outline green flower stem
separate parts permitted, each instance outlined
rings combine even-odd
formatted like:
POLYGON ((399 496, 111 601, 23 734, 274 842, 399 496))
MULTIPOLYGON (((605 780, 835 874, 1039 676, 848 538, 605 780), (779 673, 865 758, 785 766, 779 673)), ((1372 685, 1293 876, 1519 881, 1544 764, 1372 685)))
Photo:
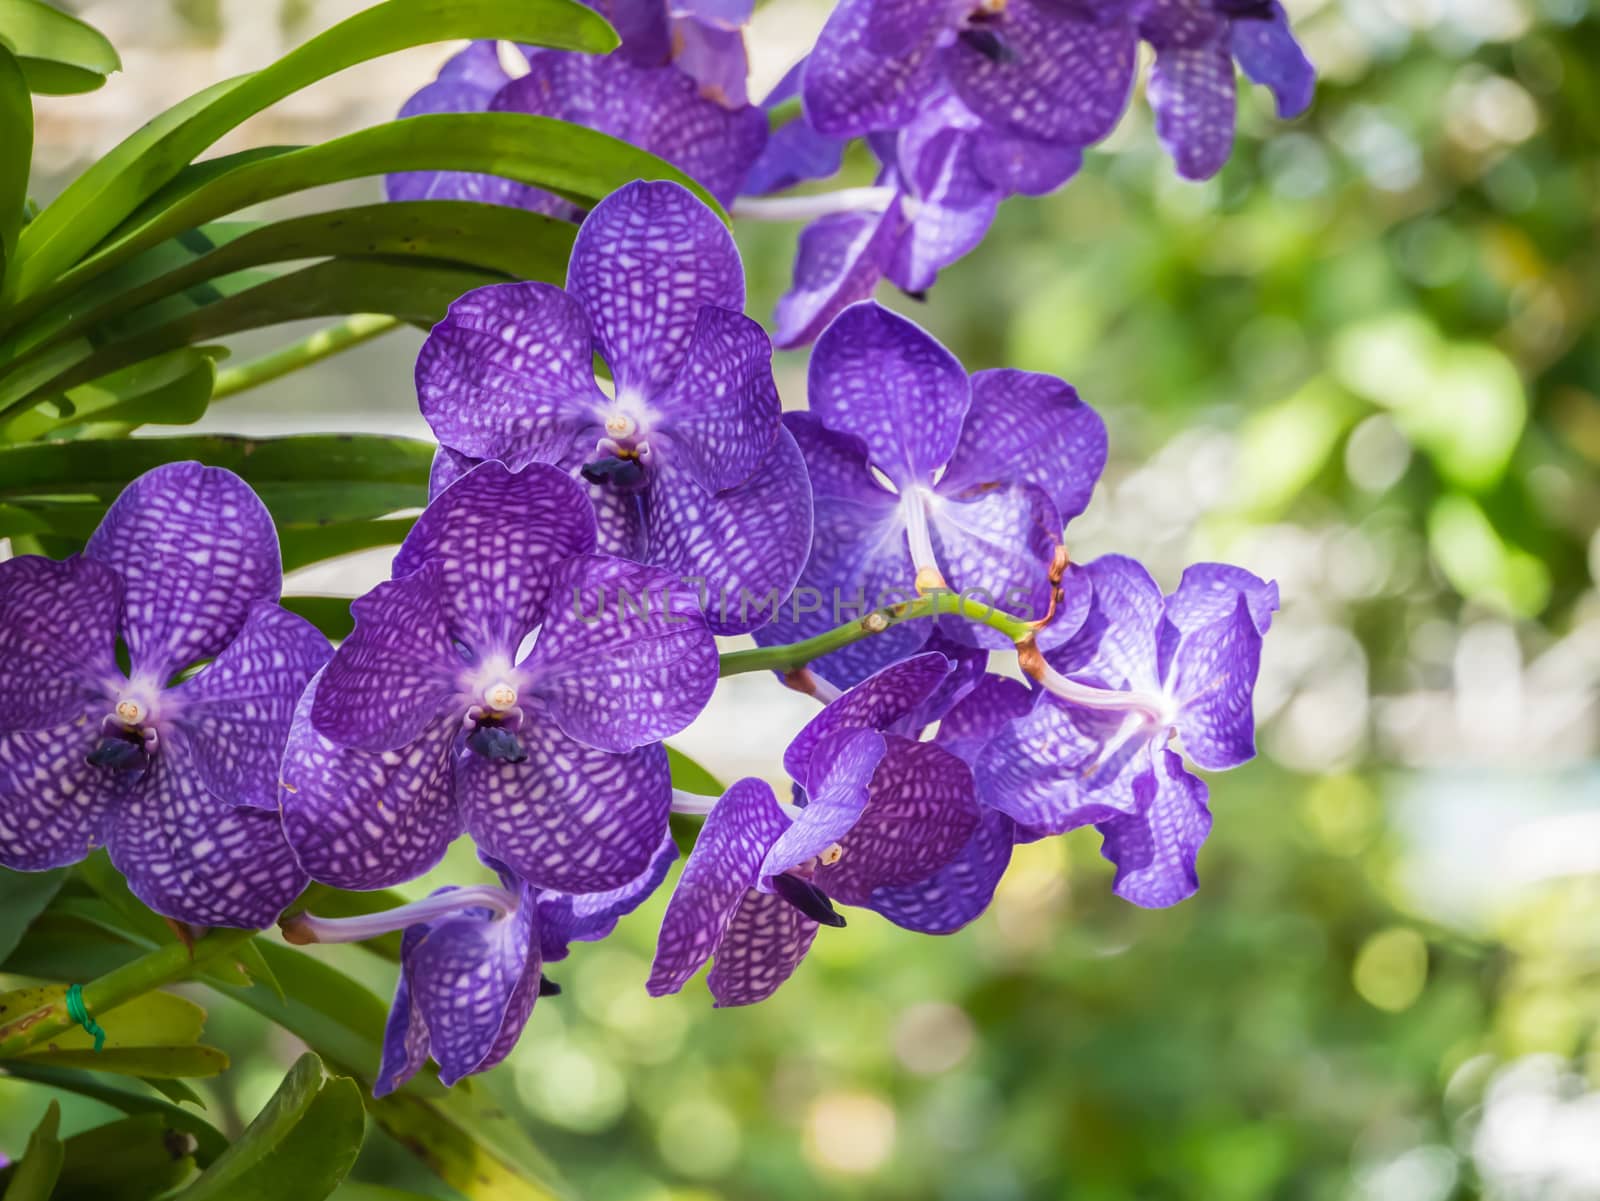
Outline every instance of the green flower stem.
POLYGON ((211 399, 215 401, 270 381, 383 334, 401 324, 397 318, 384 314, 356 314, 296 342, 249 362, 218 372, 211 399))
POLYGON ((775 130, 792 121, 798 119, 802 116, 802 104, 800 96, 794 96, 768 109, 767 113, 770 129, 775 130))
POLYGON ((828 653, 908 621, 944 615, 959 616, 998 631, 1022 648, 1030 644, 1036 629, 1032 623, 997 609, 987 603, 947 590, 934 590, 912 601, 871 612, 864 617, 807 639, 793 643, 727 653, 720 657, 719 675, 725 677, 759 670, 794 671, 828 653))
MULTIPOLYGON (((155 989, 190 976, 211 961, 230 954, 255 935, 256 931, 218 928, 196 941, 192 949, 181 942, 169 943, 86 984, 81 991, 84 1005, 89 1014, 102 1014, 155 989)), ((0 1060, 12 1058, 40 1043, 76 1026, 64 996, 0 1028, 0 1060)))

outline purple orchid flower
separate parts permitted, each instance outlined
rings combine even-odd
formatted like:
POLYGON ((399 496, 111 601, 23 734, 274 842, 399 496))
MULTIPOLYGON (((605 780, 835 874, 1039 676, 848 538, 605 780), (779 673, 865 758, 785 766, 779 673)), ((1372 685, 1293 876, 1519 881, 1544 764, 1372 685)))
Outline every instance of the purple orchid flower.
POLYGON ((431 868, 463 828, 481 849, 534 886, 572 893, 606 892, 640 875, 666 831, 672 784, 661 739, 687 726, 709 698, 717 672, 716 648, 690 588, 659 569, 593 553, 596 522, 582 488, 555 467, 534 463, 517 472, 491 461, 477 466, 430 504, 396 554, 393 577, 353 603, 355 628, 300 702, 282 765, 284 826, 300 860, 312 877, 343 888, 371 889, 411 879, 431 868))
POLYGON ((991 740, 978 759, 976 773, 983 802, 1007 814, 1033 835, 1058 834, 1091 823, 1103 833, 1103 852, 1117 867, 1114 891, 1141 907, 1162 907, 1181 901, 1199 887, 1194 862, 1211 826, 1206 784, 1188 772, 1168 743, 1176 733, 1188 758, 1203 770, 1221 770, 1240 765, 1255 754, 1251 702, 1263 638, 1278 603, 1277 587, 1235 567, 1208 563, 1188 568, 1175 592, 1166 597, 1138 562, 1108 555, 1081 567, 1093 590, 1091 610, 1074 639, 1048 654, 1033 707, 991 740))
MULTIPOLYGON (((803 114, 771 130, 763 151, 747 173, 740 189, 741 195, 762 196, 791 188, 802 182, 829 177, 840 171, 847 139, 824 134, 814 128, 803 114)), ((763 101, 761 106, 770 116, 773 110, 798 97, 806 59, 802 59, 790 69, 763 101)))
POLYGON ((1138 32, 1156 51, 1147 92, 1156 120, 1156 132, 1185 178, 1200 180, 1211 177, 1227 162, 1233 144, 1236 119, 1235 60, 1250 79, 1271 89, 1280 119, 1292 119, 1309 108, 1315 86, 1315 70, 1295 40, 1283 9, 1275 0, 1145 0, 1138 7, 1138 32))
MULTIPOLYGON (((980 371, 969 377, 956 358, 925 330, 870 301, 848 308, 824 333, 810 358, 810 413, 787 414, 784 421, 801 446, 813 484, 816 534, 810 559, 778 621, 756 632, 764 646, 809 637, 876 608, 938 586, 963 591, 1019 616, 1042 618, 1050 605, 1049 566, 1065 522, 1085 508, 1106 459, 1106 436, 1102 420, 1059 378, 1013 370, 980 371)), ((849 686, 917 648, 926 631, 908 622, 821 657, 811 669, 836 686, 849 686)), ((1052 639, 1074 632, 1088 607, 1087 589, 1069 574, 1066 599, 1048 629, 1052 639)), ((980 628, 953 618, 947 630, 956 641, 980 645, 1005 645, 980 628)))
MULTIPOLYGON (((884 164, 875 186, 790 198, 743 198, 735 204, 735 217, 777 220, 817 217, 800 235, 791 290, 778 302, 776 344, 787 347, 810 343, 845 306, 870 296, 884 277, 909 295, 920 296, 933 286, 939 271, 967 254, 983 239, 1003 198, 1014 193, 1043 194, 1063 185, 1081 165, 1081 152, 1075 147, 1053 147, 1020 139, 989 127, 954 97, 947 97, 926 109, 900 131, 873 137, 872 144, 884 164)), ((802 119, 781 127, 747 179, 744 191, 751 193, 789 185, 828 167, 830 149, 841 145, 816 132, 802 119)))
POLYGON ((434 482, 440 484, 471 460, 497 458, 516 467, 532 461, 550 462, 587 480, 600 520, 601 545, 608 551, 668 569, 703 586, 713 630, 738 634, 764 622, 797 579, 811 541, 811 493, 799 447, 782 425, 768 337, 744 312, 743 268, 729 231, 706 207, 678 184, 635 182, 606 198, 585 221, 573 247, 566 290, 534 282, 480 288, 457 300, 430 334, 419 356, 415 375, 422 412, 444 448, 434 482), (610 365, 615 384, 610 396, 597 386, 592 364, 596 352, 610 365))
POLYGON ((717 957, 707 981, 718 1007, 763 1000, 790 976, 811 945, 819 925, 844 926, 832 902, 873 908, 886 891, 893 909, 903 904, 898 889, 926 897, 925 885, 968 847, 981 820, 968 764, 939 746, 890 731, 927 705, 951 671, 949 660, 933 652, 896 665, 830 703, 790 744, 784 759, 804 806, 780 805, 767 783, 742 779, 713 805, 667 909, 648 986, 653 996, 678 991, 709 958, 717 957))
MULTIPOLYGON (((638 52, 599 56, 540 49, 511 48, 511 53, 525 60, 527 71, 513 77, 501 63, 501 43, 477 41, 447 62, 435 82, 420 90, 401 108, 400 117, 443 112, 521 112, 563 120, 603 132, 659 156, 694 177, 724 204, 729 203, 766 143, 768 123, 764 112, 743 102, 731 103, 725 95, 734 71, 715 51, 702 50, 702 70, 719 72, 718 100, 688 74, 662 59, 652 66, 651 36, 641 31, 631 43, 638 52)), ((491 175, 444 171, 397 173, 386 180, 390 200, 459 199, 521 207, 570 220, 581 220, 582 211, 569 201, 539 189, 491 175)), ((737 73, 743 72, 742 42, 737 73)))
POLYGON ((1059 146, 1083 147, 1110 134, 1127 103, 1134 75, 1136 37, 1122 2, 1050 0, 843 0, 828 20, 810 57, 801 84, 807 118, 820 131, 842 137, 904 128, 949 91, 997 132, 1059 146))
POLYGON ((277 765, 297 697, 331 651, 325 638, 308 623, 278 606, 282 572, 276 533, 266 508, 245 483, 227 470, 182 461, 157 468, 132 481, 112 505, 82 554, 60 562, 26 555, 0 563, 0 793, 0 866, 34 872, 76 863, 101 843, 142 902, 176 921, 256 929, 268 925, 307 882, 286 842, 276 809, 277 765), (127 668, 118 665, 118 641, 127 651, 127 668))
POLYGON ((573 941, 599 941, 657 888, 678 855, 674 842, 666 836, 639 876, 608 892, 579 897, 535 888, 503 865, 485 860, 499 874, 501 884, 441 888, 425 899, 377 913, 329 920, 301 912, 282 921, 286 939, 297 944, 359 941, 402 930, 401 970, 385 1033, 381 1063, 372 1090, 376 1098, 395 1091, 419 1071, 430 1055, 438 1062, 440 1081, 447 1086, 499 1064, 513 1049, 539 997, 560 992, 543 974, 544 965, 565 958, 573 941))

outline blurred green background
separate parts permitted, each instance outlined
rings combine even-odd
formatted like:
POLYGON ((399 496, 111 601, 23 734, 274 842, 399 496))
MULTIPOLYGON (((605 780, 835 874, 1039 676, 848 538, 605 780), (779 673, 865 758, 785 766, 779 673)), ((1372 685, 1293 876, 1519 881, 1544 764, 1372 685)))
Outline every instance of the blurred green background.
MULTIPOLYGON (((1051 198, 1008 202, 983 248, 945 273, 925 304, 882 296, 942 336, 970 369, 1009 365, 1064 375, 1109 421, 1114 457, 1094 506, 1068 533, 1077 558, 1115 549, 1143 557, 1167 585, 1196 557, 1225 557, 1280 580, 1285 608, 1268 642, 1259 694, 1262 758, 1212 783, 1216 830, 1201 859, 1202 892, 1174 911, 1142 912, 1114 899, 1092 833, 1022 848, 989 914, 955 937, 921 939, 855 912, 768 1004, 714 1013, 698 980, 677 997, 650 1001, 642 987, 664 896, 552 972, 566 992, 541 1002, 514 1059, 481 1084, 524 1118, 581 1195, 594 1201, 798 1201, 826 1197, 954 1201, 1577 1200, 1600 1198, 1600 433, 1600 14, 1583 0, 1314 0, 1288 5, 1323 82, 1308 118, 1279 125, 1264 93, 1243 96, 1238 149, 1219 180, 1182 184, 1156 146, 1142 101, 1074 183, 1051 198)), ((75 6, 122 46, 129 70, 98 96, 45 102, 40 157, 62 175, 142 118, 163 87, 192 92, 358 7, 356 3, 109 0, 75 6)), ((378 428, 421 432, 408 383, 418 337, 406 332, 219 407, 211 429, 378 428)), ((737 680, 680 744, 721 775, 779 775, 778 751, 810 704, 764 678, 737 680)), ((438 49, 365 71, 253 126, 248 140, 309 140, 387 116, 444 58, 438 49)), ((219 1125, 249 1118, 298 1048, 245 1012, 210 999, 210 1031, 237 1065, 205 1089, 219 1125)), ((749 38, 759 80, 769 83, 804 49, 826 6, 772 0, 749 38)), ((795 227, 740 229, 758 317, 786 285, 795 227)), ((0 1149, 16 1154, 44 1104, 43 1091, 0 1080, 0 1149)), ((412 1161, 375 1135, 361 1175, 427 1191, 412 1161)), ((367 559, 301 582, 352 592, 381 565, 367 559)), ((355 949, 328 951, 387 995, 390 969, 355 949)), ((805 355, 779 356, 786 403, 802 403, 805 355)), ((77 1130, 106 1116, 74 1097, 63 1126, 77 1130)), ((462 847, 441 880, 473 871, 462 847)))

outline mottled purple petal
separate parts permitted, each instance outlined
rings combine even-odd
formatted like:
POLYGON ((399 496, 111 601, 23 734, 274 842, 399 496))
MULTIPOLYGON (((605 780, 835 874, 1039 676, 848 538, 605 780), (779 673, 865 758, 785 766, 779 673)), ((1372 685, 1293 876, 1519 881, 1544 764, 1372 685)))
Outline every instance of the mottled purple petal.
POLYGON ((666 910, 647 989, 654 997, 678 991, 713 954, 740 904, 755 883, 768 848, 790 824, 767 783, 752 777, 734 783, 709 813, 666 910))
POLYGON ((1186 568, 1174 593, 1165 599, 1165 616, 1180 632, 1187 633, 1231 616, 1242 593, 1257 631, 1264 635, 1270 627, 1272 615, 1279 608, 1279 592, 1276 582, 1266 581, 1239 567, 1217 563, 1198 563, 1186 568))
POLYGON ((1029 713, 1034 703, 1033 694, 1017 680, 995 675, 984 675, 970 693, 958 703, 942 718, 935 742, 971 765, 976 765, 987 745, 1008 723, 1029 713))
MULTIPOLYGON (((1020 617, 1038 620, 1047 612, 1051 591, 1049 571, 1062 526, 1052 503, 1041 490, 1026 484, 985 491, 966 501, 936 503, 928 525, 935 556, 950 587, 974 599, 1020 617)), ((1011 646, 1011 640, 999 632, 958 617, 948 617, 941 624, 946 633, 962 641, 998 649, 1011 646)))
POLYGON ((313 879, 338 888, 364 890, 391 887, 418 877, 435 867, 463 827, 453 795, 452 769, 459 726, 446 722, 434 723, 414 742, 398 749, 375 752, 344 748, 316 733, 310 716, 319 678, 312 681, 296 707, 281 765, 281 808, 285 833, 301 865, 313 879))
POLYGON ((1234 614, 1185 635, 1177 644, 1167 685, 1180 704, 1177 726, 1186 753, 1197 765, 1210 771, 1235 767, 1255 756, 1252 694, 1258 672, 1262 638, 1250 614, 1246 597, 1238 593, 1234 614))
POLYGON ((515 473, 493 460, 479 465, 430 503, 403 542, 392 565, 395 577, 408 576, 429 562, 436 562, 443 601, 452 614, 452 632, 463 638, 480 657, 495 652, 513 655, 524 637, 538 625, 551 601, 557 568, 566 559, 593 551, 596 539, 595 515, 583 488, 560 469, 533 462, 515 473))
POLYGON ((745 482, 770 453, 780 425, 781 405, 771 369, 772 344, 760 325, 741 313, 713 306, 701 307, 685 359, 669 389, 654 400, 653 407, 663 415, 668 444, 661 449, 680 459, 702 488, 713 493, 745 482))
POLYGON ((813 504, 805 464, 792 436, 781 427, 769 453, 745 482, 721 492, 709 493, 669 463, 661 463, 647 500, 650 560, 677 574, 703 591, 707 600, 706 617, 714 634, 743 634, 769 621, 802 572, 812 540, 813 504))
POLYGON ((24 555, 0 563, 0 732, 50 729, 81 715, 94 701, 105 699, 107 683, 119 677, 114 656, 122 583, 115 570, 79 555, 60 562, 34 555, 24 555))
POLYGON ((830 703, 797 734, 784 753, 784 766, 791 778, 804 787, 812 787, 813 756, 828 737, 844 730, 885 730, 922 704, 949 675, 952 663, 941 654, 927 653, 904 659, 881 670, 830 703))
POLYGON ((1158 586, 1141 564, 1125 556, 1107 555, 1080 566, 1083 578, 1090 583, 1093 593, 1089 612, 1072 639, 1046 656, 1059 671, 1110 687, 1158 691, 1157 634, 1163 615, 1163 599, 1158 586))
POLYGON ((784 413, 784 425, 794 437, 803 455, 814 494, 819 499, 844 499, 879 511, 886 521, 898 504, 898 498, 873 477, 866 443, 854 434, 841 433, 828 428, 812 413, 801 411, 784 413))
POLYGON ((1111 132, 1127 103, 1134 77, 1136 36, 1127 22, 1104 24, 1079 18, 1064 9, 1027 0, 1011 0, 994 30, 1009 53, 997 59, 959 39, 943 52, 945 70, 958 95, 979 117, 1010 134, 1057 144, 1081 146, 1099 141, 1111 132))
POLYGON ((239 636, 201 672, 165 694, 162 704, 174 708, 173 722, 184 731, 191 753, 191 765, 203 785, 221 800, 275 811, 278 806, 279 762, 295 708, 307 684, 332 653, 327 639, 313 624, 275 604, 261 602, 254 606, 239 636))
POLYGON ((181 734, 174 732, 163 739, 151 768, 115 809, 107 843, 111 859, 137 897, 157 913, 189 924, 257 929, 268 927, 308 883, 287 842, 277 813, 229 803, 213 796, 202 784, 181 734))
POLYGON ((1270 88, 1274 95, 1279 119, 1292 119, 1302 114, 1310 105, 1315 87, 1316 71, 1293 37, 1287 17, 1279 4, 1271 3, 1272 15, 1270 19, 1237 19, 1231 22, 1231 53, 1250 80, 1270 88))
POLYGON ((921 649, 922 653, 937 652, 952 662, 952 670, 924 701, 888 727, 888 731, 916 739, 930 725, 941 720, 984 680, 990 652, 958 641, 948 636, 937 624, 933 624, 921 649))
POLYGON ((787 122, 770 133, 762 153, 750 169, 741 185, 741 195, 762 195, 786 190, 806 181, 827 178, 837 173, 841 167, 846 140, 819 132, 802 115, 787 122))
POLYGON ((753 14, 755 0, 668 0, 668 12, 673 17, 690 18, 728 30, 736 30, 749 23, 753 14))
POLYGON ((748 103, 747 83, 749 64, 742 30, 690 17, 675 18, 672 23, 674 67, 695 82, 699 95, 729 110, 743 109, 748 103))
POLYGON ((888 748, 883 736, 871 730, 839 730, 829 735, 816 747, 806 805, 792 825, 772 844, 760 868, 759 888, 770 892, 769 878, 810 862, 847 835, 860 818, 868 800, 869 785, 888 748))
POLYGON ((914 197, 900 197, 898 217, 902 225, 893 253, 885 265, 885 274, 897 286, 908 293, 920 293, 932 287, 939 271, 977 247, 994 219, 1002 195, 974 168, 971 135, 951 130, 939 158, 939 171, 931 185, 914 197))
POLYGON ((979 823, 963 850, 947 865, 923 880, 914 883, 876 888, 869 897, 869 907, 901 927, 922 933, 945 934, 954 932, 978 917, 987 907, 1010 861, 1015 839, 1015 825, 1011 818, 993 809, 983 809, 979 823))
POLYGON ((539 964, 533 905, 527 905, 493 922, 472 914, 434 923, 403 962, 413 1001, 427 1026, 430 1052, 440 1066, 440 1081, 447 1086, 487 1066, 507 1024, 519 1030, 528 1014, 514 1012, 512 1003, 527 973, 537 975, 539 964))
POLYGON ((590 555, 568 559, 557 572, 550 613, 524 666, 531 688, 567 735, 601 749, 622 751, 678 733, 702 710, 716 683, 718 662, 716 647, 692 589, 670 572, 606 556, 590 555))
POLYGON ((806 226, 798 239, 792 286, 776 305, 774 343, 781 348, 799 347, 814 340, 845 307, 870 296, 883 274, 884 264, 893 252, 898 224, 877 213, 852 212, 827 215, 806 226))
POLYGON ((949 864, 965 846, 977 827, 979 816, 971 769, 954 755, 937 745, 886 735, 887 751, 873 777, 868 805, 843 842, 843 855, 835 864, 817 867, 813 881, 831 897, 850 904, 868 905, 875 889, 920 881, 949 864))
POLYGON ((621 917, 631 912, 652 895, 665 878, 679 851, 669 831, 644 871, 638 876, 614 889, 589 894, 541 893, 538 899, 539 926, 543 960, 548 963, 565 958, 573 941, 597 941, 609 935, 621 917))
POLYGON ((581 431, 598 426, 597 412, 608 403, 594 381, 590 325, 581 305, 558 288, 545 283, 527 282, 492 285, 472 290, 452 303, 445 318, 432 328, 418 356, 414 377, 422 415, 444 447, 475 458, 498 458, 517 468, 531 461, 557 462, 566 455, 581 431))
POLYGON ((1156 133, 1175 161, 1179 174, 1190 180, 1210 179, 1226 162, 1233 144, 1235 121, 1235 67, 1227 46, 1221 39, 1194 45, 1158 49, 1146 90, 1154 114, 1156 133))
POLYGON ((1119 717, 1072 709, 1048 695, 1041 695, 1030 712, 998 728, 978 757, 974 774, 981 802, 1012 817, 1019 825, 1039 833, 1058 833, 1138 812, 1149 790, 1139 782, 1149 776, 1148 744, 1144 739, 1125 740, 1114 754, 1106 755, 1106 743, 1119 733, 1119 717))
MULTIPOLYGON (((429 1049, 427 1026, 419 1009, 413 1005, 406 973, 401 970, 385 1027, 380 1065, 372 1089, 374 1097, 382 1097, 400 1087, 420 1070, 427 1060, 429 1049)), ((413 951, 428 929, 425 925, 407 927, 402 940, 402 956, 413 951)))
POLYGON ((1071 179, 1081 167, 1083 159, 1081 148, 1070 145, 1059 145, 1005 135, 986 128, 982 133, 974 138, 973 165, 976 171, 994 187, 1007 194, 1042 196, 1055 191, 1071 179))
POLYGON ((1099 824, 1104 840, 1101 853, 1118 867, 1113 890, 1121 897, 1141 907, 1156 908, 1173 905, 1189 896, 1199 887, 1195 864, 1200 847, 1211 830, 1212 819, 1207 804, 1208 790, 1204 782, 1185 771, 1180 758, 1171 751, 1163 751, 1156 764, 1154 792, 1145 811, 1099 824))
POLYGON ((436 449, 430 468, 428 497, 430 501, 436 498, 447 488, 461 478, 482 460, 452 450, 440 444, 436 449))
POLYGON ((0 866, 17 871, 41 871, 80 862, 94 846, 104 843, 113 809, 124 783, 113 773, 85 762, 99 736, 99 716, 85 714, 52 730, 0 734, 0 866))
POLYGON ((1050 375, 1009 369, 979 371, 971 377, 972 401, 958 443, 937 491, 953 499, 987 491, 1005 483, 1026 482, 1042 488, 1052 501, 1062 522, 1070 520, 1085 510, 1107 459, 1107 437, 1103 419, 1079 398, 1072 386, 1050 375))
POLYGON ((940 72, 935 46, 948 21, 944 5, 913 0, 844 0, 833 10, 808 58, 801 82, 806 117, 816 129, 834 136, 855 137, 880 129, 899 128, 913 119, 939 88, 940 72))
POLYGON ((778 895, 749 891, 738 907, 719 940, 715 962, 706 980, 717 1008, 750 1004, 766 999, 790 976, 808 951, 817 931, 817 924, 778 895))
POLYGON ((971 397, 966 371, 944 346, 919 326, 869 300, 846 309, 819 338, 810 360, 808 394, 811 410, 831 429, 861 436, 875 464, 900 486, 931 483, 932 473, 947 462, 955 448, 971 397))
MULTIPOLYGON (((662 65, 670 58, 670 43, 667 6, 659 0, 584 0, 588 5, 607 19, 623 40, 618 53, 631 62, 643 65, 662 65)), ((541 51, 537 58, 554 52, 541 51)))
POLYGON ((618 490, 606 484, 595 485, 584 483, 596 515, 598 553, 645 562, 649 554, 650 538, 647 529, 644 494, 618 490))
POLYGON ((681 367, 698 324, 700 309, 707 304, 740 312, 744 309, 743 268, 729 229, 694 195, 675 183, 635 181, 602 200, 581 227, 569 262, 568 291, 583 304, 593 321, 597 347, 613 370, 618 396, 635 394, 648 400, 661 392, 681 367))
POLYGON ((430 726, 456 711, 457 677, 464 664, 452 641, 444 591, 445 567, 435 559, 402 579, 382 582, 350 605, 356 626, 332 657, 317 691, 312 717, 315 730, 341 745, 376 751, 397 749, 413 742, 430 726))
MULTIPOLYGON (((818 499, 813 506, 815 521, 811 555, 793 593, 783 603, 776 620, 753 631, 758 643, 765 646, 798 641, 851 621, 858 621, 877 608, 913 599, 912 569, 903 522, 897 511, 859 505, 849 501, 818 499)), ((811 670, 838 687, 851 687, 881 668, 917 650, 927 633, 917 623, 900 623, 812 661, 811 670)))
MULTIPOLYGON (((600 131, 646 150, 683 169, 723 203, 731 202, 744 176, 765 145, 768 124, 762 110, 742 103, 730 106, 702 94, 695 78, 673 66, 641 66, 615 55, 605 57, 549 51, 531 56, 531 72, 502 88, 491 103, 491 110, 523 112, 554 117, 600 131)), ((710 47, 712 63, 700 63, 727 82, 728 46, 710 47)), ((742 309, 742 300, 712 298, 709 302, 742 309)), ((591 315, 600 318, 590 304, 591 315)))
POLYGON ((124 582, 122 630, 135 674, 146 674, 163 682, 176 670, 218 653, 237 633, 255 601, 278 599, 282 574, 277 535, 268 511, 248 485, 230 470, 177 461, 154 469, 131 482, 114 502, 88 543, 84 554, 117 570, 124 582))
POLYGON ((518 763, 492 761, 471 752, 458 758, 455 791, 466 828, 482 851, 503 862, 536 887, 571 893, 603 892, 621 887, 644 873, 666 832, 671 798, 670 774, 664 749, 657 743, 619 754, 590 747, 565 735, 554 724, 535 713, 517 732, 528 758, 518 763))

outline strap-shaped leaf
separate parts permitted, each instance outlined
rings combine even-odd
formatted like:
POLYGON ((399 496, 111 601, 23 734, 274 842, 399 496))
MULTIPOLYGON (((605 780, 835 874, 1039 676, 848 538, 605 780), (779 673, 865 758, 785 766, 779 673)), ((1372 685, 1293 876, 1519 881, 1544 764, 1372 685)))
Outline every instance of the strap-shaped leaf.
POLYGON ((307 1053, 296 1062, 271 1099, 230 1149, 216 1159, 193 1183, 176 1195, 175 1201, 320 1201, 334 1191, 354 1163, 365 1133, 361 1090, 351 1078, 330 1075, 316 1055, 307 1053))
POLYGON ((96 331, 100 341, 139 328, 136 324, 108 322, 163 298, 185 293, 186 305, 196 309, 223 297, 218 289, 200 286, 226 275, 260 265, 337 256, 425 259, 473 266, 525 279, 562 282, 576 227, 570 223, 510 207, 455 201, 420 201, 362 206, 291 218, 273 223, 217 222, 187 231, 142 253, 79 294, 67 297, 0 345, 22 363, 51 346, 96 331))
POLYGON ((0 442, 26 442, 92 423, 114 423, 129 430, 143 424, 186 425, 200 419, 208 405, 216 375, 217 348, 186 347, 142 361, 67 392, 65 407, 58 402, 55 414, 38 408, 21 413, 0 427, 0 442))
POLYGON ((423 505, 434 447, 425 441, 377 435, 311 435, 264 439, 207 435, 110 441, 92 440, 46 443, 0 449, 0 502, 34 512, 60 533, 82 537, 92 530, 108 505, 131 479, 162 463, 191 459, 233 470, 253 486, 282 528, 371 519, 423 505))
POLYGON ((199 309, 191 309, 165 323, 111 343, 42 380, 30 372, 25 394, 21 384, 0 390, 0 420, 34 405, 38 400, 71 389, 154 356, 247 330, 306 319, 360 313, 385 313, 425 327, 439 321, 452 301, 473 288, 508 280, 508 276, 475 268, 384 259, 332 259, 272 278, 199 309))
POLYGON ((163 1113, 146 1113, 99 1125, 68 1138, 64 1144, 64 1164, 58 1183, 58 1195, 63 1198, 93 1198, 97 1201, 142 1201, 163 1195, 196 1174, 195 1158, 186 1152, 189 1132, 169 1122, 163 1113))
POLYGON ((15 255, 18 232, 21 227, 26 203, 33 142, 32 102, 22 69, 18 61, 4 45, 0 45, 0 282, 4 279, 7 267, 15 255))
POLYGON ((478 1103, 478 1094, 487 1091, 476 1085, 471 1093, 458 1087, 441 1099, 423 1098, 406 1089, 374 1100, 369 1110, 380 1127, 422 1159, 443 1182, 474 1201, 560 1201, 571 1194, 557 1180, 547 1160, 531 1145, 505 1109, 494 1112, 478 1103), (504 1149, 494 1143, 508 1132, 519 1145, 504 1149))
MULTIPOLYGON (((352 598, 347 596, 315 595, 290 595, 282 597, 282 603, 285 608, 303 617, 314 625, 331 640, 339 641, 348 636, 353 629, 354 621, 349 608, 352 598)), ((0 529, 4 528, 5 515, 0 511, 0 529)))
POLYGON ((406 517, 288 529, 280 533, 280 546, 285 572, 363 549, 400 544, 414 523, 414 518, 406 517))
POLYGON ((0 872, 0 965, 4 962, 21 939, 28 927, 49 904, 61 887, 67 875, 66 868, 38 873, 0 872))
POLYGON ((217 1075, 229 1066, 229 1058, 221 1050, 206 1045, 108 1047, 100 1052, 85 1048, 36 1051, 19 1057, 23 1061, 43 1065, 143 1077, 197 1078, 217 1075))
POLYGON ((0 1201, 49 1201, 61 1171, 64 1153, 59 1134, 60 1106, 52 1098, 42 1119, 31 1135, 21 1160, 13 1170, 0 1201))
POLYGON ((41 0, 0 0, 0 42, 17 56, 30 91, 48 94, 73 94, 95 90, 104 84, 108 75, 122 67, 113 45, 97 29, 41 0))
POLYGON ((129 214, 231 129, 283 98, 347 67, 417 45, 467 38, 492 38, 600 54, 617 45, 616 35, 599 15, 573 0, 390 0, 360 12, 307 42, 267 68, 218 85, 161 116, 120 144, 70 185, 30 228, 24 247, 27 269, 6 294, 20 295, 58 274, 102 239, 129 214))
POLYGON ((134 1083, 113 1077, 98 1076, 91 1073, 12 1060, 5 1067, 9 1076, 90 1098, 129 1115, 151 1113, 159 1115, 168 1126, 195 1139, 194 1159, 203 1167, 225 1150, 228 1144, 224 1136, 197 1114, 147 1093, 134 1083))
MULTIPOLYGON (((198 1004, 175 994, 153 990, 93 1018, 103 1027, 105 1050, 193 1045, 198 1041, 204 1027, 206 1012, 198 1004)), ((13 1015, 32 1012, 59 1000, 67 990, 58 984, 18 989, 0 994, 0 1014, 13 1015)), ((85 1029, 74 1028, 49 1039, 52 1049, 93 1051, 94 1039, 85 1029)), ((9 1025, 12 1017, 1 1019, 9 1025)))
MULTIPOLYGON (((267 200, 323 185, 400 171, 453 170, 494 174, 551 191, 587 207, 633 179, 673 180, 694 191, 716 212, 721 207, 696 181, 663 159, 601 132, 549 118, 521 113, 490 112, 425 114, 382 124, 316 145, 303 147, 227 170, 197 187, 179 179, 173 193, 156 197, 91 254, 38 294, 37 304, 53 302, 96 275, 181 232, 267 200)), ((33 263, 26 258, 27 230, 19 243, 18 286, 32 290, 44 284, 32 278, 33 263)))

